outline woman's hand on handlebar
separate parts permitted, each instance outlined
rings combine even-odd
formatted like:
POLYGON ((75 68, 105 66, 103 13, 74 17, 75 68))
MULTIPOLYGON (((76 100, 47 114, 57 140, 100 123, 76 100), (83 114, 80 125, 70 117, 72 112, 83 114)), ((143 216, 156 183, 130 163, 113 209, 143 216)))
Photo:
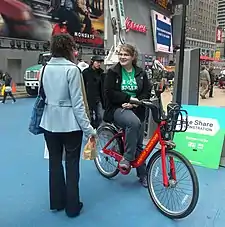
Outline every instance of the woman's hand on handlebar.
POLYGON ((137 106, 141 104, 140 103, 139 99, 132 97, 130 99, 130 104, 134 106, 132 107, 139 107, 137 106))
POLYGON ((124 103, 123 105, 122 103, 122 108, 127 109, 132 109, 134 106, 132 104, 128 103, 124 103))
POLYGON ((132 101, 136 102, 134 101, 139 101, 139 99, 132 97, 130 99, 131 103, 132 101))

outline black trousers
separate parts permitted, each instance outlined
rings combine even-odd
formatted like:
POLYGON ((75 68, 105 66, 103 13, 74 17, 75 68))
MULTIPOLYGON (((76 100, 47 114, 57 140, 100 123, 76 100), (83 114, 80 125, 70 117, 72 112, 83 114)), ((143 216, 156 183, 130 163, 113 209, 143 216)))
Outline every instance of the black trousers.
POLYGON ((80 156, 82 142, 82 138, 83 134, 82 131, 77 131, 66 133, 54 133, 45 131, 44 135, 45 139, 49 153, 49 179, 50 201, 50 209, 52 210, 61 209, 65 208, 66 214, 72 215, 76 213, 80 209, 79 205, 80 201, 79 188, 79 180, 80 174, 79 170, 80 156), (66 156, 65 164, 66 176, 66 180, 65 180, 63 164, 62 165, 63 146, 65 146, 66 156))
POLYGON ((99 102, 97 102, 95 107, 94 108, 90 107, 91 123, 92 127, 96 129, 100 126, 103 120, 104 111, 103 108, 102 104, 99 100, 99 102))
POLYGON ((6 99, 8 95, 11 97, 14 102, 16 102, 16 101, 12 93, 13 92, 4 92, 4 96, 2 102, 3 103, 5 103, 6 99))
POLYGON ((213 92, 214 88, 212 83, 210 86, 209 95, 209 97, 213 97, 213 92))

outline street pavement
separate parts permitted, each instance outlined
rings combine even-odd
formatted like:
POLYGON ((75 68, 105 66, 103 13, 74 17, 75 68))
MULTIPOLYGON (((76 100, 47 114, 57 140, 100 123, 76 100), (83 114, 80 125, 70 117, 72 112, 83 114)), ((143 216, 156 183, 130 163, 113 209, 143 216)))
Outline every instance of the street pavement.
POLYGON ((1 132, 0 137, 1 144, 0 175, 1 184, 0 189, 0 227, 94 227, 113 227, 117 226, 136 227, 197 227, 201 226, 208 227, 223 227, 225 222, 225 169, 213 170, 203 168, 195 167, 197 172, 200 184, 200 196, 198 205, 195 210, 190 216, 183 220, 175 221, 171 220, 160 214, 153 204, 148 194, 147 190, 140 186, 136 178, 134 170, 129 176, 119 175, 112 180, 104 179, 97 171, 92 161, 81 161, 81 178, 80 183, 81 197, 84 204, 84 208, 80 216, 73 219, 67 218, 64 212, 56 213, 49 211, 48 192, 48 161, 43 159, 44 151, 44 144, 42 136, 33 136, 28 131, 28 125, 34 99, 29 98, 25 99, 18 99, 16 104, 12 104, 8 102, 4 105, 0 105, 1 132))
MULTIPOLYGON (((214 90, 214 98, 209 98, 202 100, 203 99, 199 98, 199 105, 210 106, 225 106, 225 102, 224 100, 225 94, 225 90, 215 87, 214 90)), ((17 86, 17 90, 15 94, 14 93, 15 98, 26 98, 30 96, 27 94, 24 86, 17 86)), ((164 107, 172 100, 172 96, 170 91, 166 91, 162 94, 162 98, 164 107)), ((0 100, 2 100, 2 96, 0 96, 0 100)))
MULTIPOLYGON (((225 89, 220 89, 215 86, 214 89, 214 93, 213 98, 208 98, 208 94, 207 97, 207 99, 203 99, 199 98, 199 105, 202 106, 220 106, 225 107, 225 89)), ((166 107, 167 104, 172 101, 172 96, 170 91, 165 91, 162 95, 163 106, 166 107)))

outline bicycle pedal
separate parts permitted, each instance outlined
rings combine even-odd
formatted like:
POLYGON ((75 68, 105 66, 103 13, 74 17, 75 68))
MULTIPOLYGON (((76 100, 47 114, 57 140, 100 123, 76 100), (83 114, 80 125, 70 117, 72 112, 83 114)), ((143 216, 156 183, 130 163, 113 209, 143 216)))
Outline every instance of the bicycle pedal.
POLYGON ((119 167, 118 168, 121 174, 126 175, 128 175, 130 173, 131 169, 131 167, 128 169, 126 169, 119 167))
POLYGON ((169 140, 171 141, 166 141, 166 145, 168 149, 172 149, 176 148, 176 145, 173 141, 169 140))

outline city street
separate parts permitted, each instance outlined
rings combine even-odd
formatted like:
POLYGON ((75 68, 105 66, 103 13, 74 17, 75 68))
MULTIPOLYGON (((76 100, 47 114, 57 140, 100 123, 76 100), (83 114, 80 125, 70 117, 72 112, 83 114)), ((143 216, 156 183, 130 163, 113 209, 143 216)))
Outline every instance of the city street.
MULTIPOLYGON (((174 221, 163 216, 154 206, 146 189, 140 186, 138 182, 134 170, 130 175, 126 176, 118 175, 115 179, 111 180, 104 179, 97 171, 92 161, 81 161, 81 178, 80 185, 82 201, 84 202, 84 208, 81 214, 78 218, 72 219, 67 218, 64 212, 54 213, 49 210, 48 191, 48 161, 43 158, 44 152, 44 142, 42 136, 34 136, 29 133, 28 126, 34 100, 32 97, 25 99, 18 99, 16 104, 11 104, 10 100, 4 105, 0 105, 1 133, 0 139, 1 143, 0 176, 1 182, 0 204, 0 227, 52 227, 113 227, 117 226, 136 227, 198 227, 202 226, 207 227, 223 227, 225 222, 225 169, 213 170, 196 167, 200 185, 200 195, 199 202, 194 212, 184 220, 174 221)), ((224 92, 220 90, 215 92, 215 98, 218 92, 224 92)), ((224 98, 220 101, 224 106, 224 98)), ((215 103, 215 99, 209 101, 215 103)))

